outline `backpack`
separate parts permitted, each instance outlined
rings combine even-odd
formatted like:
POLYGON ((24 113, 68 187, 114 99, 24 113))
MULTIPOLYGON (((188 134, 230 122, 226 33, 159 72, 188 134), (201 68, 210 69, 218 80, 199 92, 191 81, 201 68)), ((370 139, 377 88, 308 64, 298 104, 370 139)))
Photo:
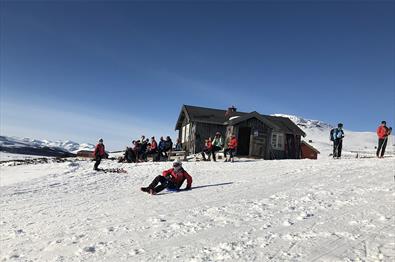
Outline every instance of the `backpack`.
POLYGON ((336 130, 335 128, 334 128, 330 130, 330 141, 334 141, 334 137, 333 137, 336 130))

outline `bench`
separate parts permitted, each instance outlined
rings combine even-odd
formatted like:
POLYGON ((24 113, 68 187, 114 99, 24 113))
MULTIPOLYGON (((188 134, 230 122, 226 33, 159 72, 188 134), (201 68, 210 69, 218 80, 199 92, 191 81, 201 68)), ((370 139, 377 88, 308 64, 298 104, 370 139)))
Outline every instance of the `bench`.
POLYGON ((181 155, 182 159, 182 160, 186 160, 187 156, 187 155, 186 151, 169 151, 167 152, 169 161, 170 161, 172 156, 174 156, 176 158, 178 157, 179 159, 181 155))

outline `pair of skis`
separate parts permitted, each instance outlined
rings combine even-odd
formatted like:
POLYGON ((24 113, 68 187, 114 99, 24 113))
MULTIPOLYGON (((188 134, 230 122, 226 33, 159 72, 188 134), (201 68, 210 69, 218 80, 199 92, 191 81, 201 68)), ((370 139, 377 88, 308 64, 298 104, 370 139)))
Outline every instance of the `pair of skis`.
POLYGON ((109 168, 105 169, 100 169, 96 171, 98 171, 106 173, 128 173, 125 169, 121 168, 109 168))

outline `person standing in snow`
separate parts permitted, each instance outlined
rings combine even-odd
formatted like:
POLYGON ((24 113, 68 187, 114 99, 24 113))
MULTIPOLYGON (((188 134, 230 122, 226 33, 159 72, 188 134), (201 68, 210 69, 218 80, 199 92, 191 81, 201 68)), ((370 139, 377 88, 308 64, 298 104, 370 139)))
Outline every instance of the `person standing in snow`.
POLYGON ((236 150, 238 143, 235 135, 232 135, 230 140, 228 144, 228 146, 224 151, 225 158, 225 162, 229 162, 227 161, 233 162, 234 160, 234 156, 236 152, 236 150), (227 155, 229 154, 229 159, 227 159, 227 155))
POLYGON ((179 190, 185 180, 187 180, 187 184, 185 190, 190 190, 192 185, 192 177, 183 169, 181 160, 177 160, 173 162, 173 168, 163 171, 162 175, 158 175, 151 183, 148 187, 141 187, 141 191, 154 195, 158 193, 167 188, 174 190, 179 190))
POLYGON ((99 170, 98 166, 100 165, 101 161, 102 158, 106 158, 106 156, 105 147, 103 143, 103 139, 100 139, 98 144, 97 144, 93 153, 94 158, 96 161, 93 169, 97 171, 99 170))
POLYGON ((213 161, 216 161, 216 157, 215 153, 221 150, 223 146, 223 140, 220 132, 216 132, 216 134, 212 142, 213 147, 212 148, 212 155, 213 161))
POLYGON ((337 128, 333 130, 333 158, 341 158, 342 148, 342 142, 344 137, 343 124, 341 123, 339 123, 337 128))
POLYGON ((378 146, 376 154, 378 158, 383 158, 384 156, 388 138, 388 136, 391 134, 392 128, 388 128, 386 125, 386 121, 382 121, 380 126, 377 128, 378 142, 378 146))

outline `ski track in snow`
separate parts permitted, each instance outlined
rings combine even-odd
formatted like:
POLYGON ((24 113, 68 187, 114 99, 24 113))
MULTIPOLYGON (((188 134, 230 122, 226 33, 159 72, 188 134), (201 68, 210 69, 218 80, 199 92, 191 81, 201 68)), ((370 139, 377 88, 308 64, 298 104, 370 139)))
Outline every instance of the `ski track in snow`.
POLYGON ((234 163, 192 162, 184 163, 185 169, 193 176, 195 189, 183 192, 164 192, 152 197, 138 189, 150 183, 153 178, 169 167, 170 163, 120 164, 105 159, 100 167, 107 168, 123 167, 129 174, 102 173, 92 171, 93 163, 88 161, 42 164, 33 166, 1 166, 0 178, 9 181, 1 186, 1 241, 0 260, 5 261, 336 261, 391 261, 395 260, 394 181, 394 158, 387 159, 301 160, 263 161, 244 160, 234 163), (31 179, 20 180, 11 178, 25 172, 31 172, 31 179))

